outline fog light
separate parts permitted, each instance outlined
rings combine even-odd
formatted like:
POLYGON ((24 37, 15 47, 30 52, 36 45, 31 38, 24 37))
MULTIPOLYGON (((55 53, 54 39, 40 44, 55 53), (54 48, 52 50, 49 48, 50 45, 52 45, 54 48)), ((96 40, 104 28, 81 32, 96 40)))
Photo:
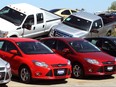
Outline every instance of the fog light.
POLYGON ((89 72, 92 72, 94 70, 90 69, 89 68, 89 72))
POLYGON ((37 76, 39 76, 43 74, 41 72, 37 72, 36 75, 37 76))

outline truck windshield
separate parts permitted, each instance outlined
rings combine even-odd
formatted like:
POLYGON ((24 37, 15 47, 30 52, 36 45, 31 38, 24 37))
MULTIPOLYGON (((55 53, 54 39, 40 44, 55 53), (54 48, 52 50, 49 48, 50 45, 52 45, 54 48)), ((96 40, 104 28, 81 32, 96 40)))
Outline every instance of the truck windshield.
POLYGON ((0 10, 0 17, 12 23, 17 26, 21 25, 21 24, 23 21, 26 15, 17 11, 6 6, 5 8, 4 6, 4 8, 0 10))
POLYGON ((89 42, 87 41, 80 41, 82 40, 78 41, 80 40, 77 40, 69 42, 70 46, 76 51, 79 52, 100 52, 100 49, 95 46, 89 42))
POLYGON ((36 42, 32 41, 34 42, 17 42, 18 47, 26 54, 53 54, 53 51, 42 43, 40 42, 36 42))
POLYGON ((80 18, 72 15, 71 15, 63 21, 63 23, 72 27, 74 27, 81 30, 88 31, 89 31, 91 25, 91 21, 80 18))

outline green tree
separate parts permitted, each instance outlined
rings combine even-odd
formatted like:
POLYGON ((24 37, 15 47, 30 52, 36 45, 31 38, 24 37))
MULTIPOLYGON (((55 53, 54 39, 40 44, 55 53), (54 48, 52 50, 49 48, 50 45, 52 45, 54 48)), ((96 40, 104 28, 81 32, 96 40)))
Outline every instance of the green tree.
POLYGON ((116 10, 116 1, 115 1, 113 2, 112 2, 111 6, 107 9, 109 10, 116 10))

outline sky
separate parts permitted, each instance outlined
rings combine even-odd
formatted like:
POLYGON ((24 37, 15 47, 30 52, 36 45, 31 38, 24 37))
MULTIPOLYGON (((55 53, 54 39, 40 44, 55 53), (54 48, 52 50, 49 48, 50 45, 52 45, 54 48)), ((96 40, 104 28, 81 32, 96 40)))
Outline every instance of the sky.
POLYGON ((106 11, 108 8, 109 7, 111 6, 112 2, 116 1, 114 0, 1 0, 0 4, 0 8, 2 8, 7 5, 12 4, 22 3, 26 3, 37 6, 37 7, 47 9, 45 10, 50 10, 56 8, 65 8, 76 9, 80 9, 84 8, 85 10, 85 11, 93 13, 99 11, 106 11))

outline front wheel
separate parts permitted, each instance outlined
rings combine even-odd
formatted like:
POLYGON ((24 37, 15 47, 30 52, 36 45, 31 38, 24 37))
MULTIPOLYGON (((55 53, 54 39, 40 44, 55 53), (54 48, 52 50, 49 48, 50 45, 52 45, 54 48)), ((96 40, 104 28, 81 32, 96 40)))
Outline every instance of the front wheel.
POLYGON ((20 70, 20 75, 19 73, 20 77, 20 80, 25 83, 30 83, 31 79, 31 73, 28 67, 22 67, 20 70))
POLYGON ((72 76, 75 78, 83 78, 84 76, 84 71, 81 65, 79 64, 74 64, 72 68, 72 76))

